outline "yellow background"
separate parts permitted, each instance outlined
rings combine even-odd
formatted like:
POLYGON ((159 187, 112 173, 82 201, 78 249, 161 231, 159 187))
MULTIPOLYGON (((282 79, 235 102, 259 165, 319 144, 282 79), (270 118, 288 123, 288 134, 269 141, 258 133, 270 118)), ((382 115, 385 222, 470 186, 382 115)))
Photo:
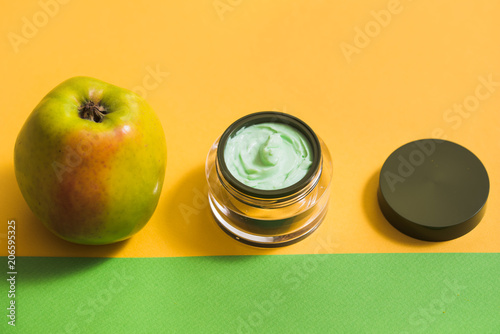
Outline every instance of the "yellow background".
POLYGON ((211 1, 73 1, 44 9, 42 3, 55 4, 52 0, 38 1, 2 1, 0 26, 1 78, 1 122, 0 167, 2 227, 0 254, 6 255, 5 236, 8 219, 16 219, 17 255, 151 257, 235 254, 259 254, 411 252, 500 252, 500 218, 499 195, 500 165, 500 86, 493 87, 491 92, 467 118, 446 113, 454 105, 474 100, 481 76, 500 83, 500 4, 493 1, 401 1, 397 6, 391 1, 211 1), (127 88, 141 90, 161 119, 167 137, 168 157, 166 180, 158 208, 148 225, 130 240, 115 245, 96 247, 74 245, 58 239, 45 229, 27 207, 16 184, 13 168, 13 149, 16 136, 31 111, 47 92, 65 79, 77 75, 87 75, 127 88), (306 121, 327 144, 332 154, 334 174, 329 212, 322 226, 310 237, 295 245, 280 249, 260 250, 237 243, 222 232, 212 219, 205 197, 204 163, 209 148, 226 127, 242 115, 265 110, 275 110, 290 113, 306 121), (385 221, 378 208, 376 200, 377 177, 381 166, 391 152, 409 141, 442 135, 470 149, 482 160, 489 173, 491 185, 489 204, 483 221, 469 234, 449 242, 431 243, 414 240, 401 234, 385 221), (397 9, 382 26, 375 21, 374 14, 389 7, 397 9), (348 44, 358 48, 349 57, 342 50, 348 44), (357 31, 369 29, 369 40, 357 36, 357 31), (27 22, 39 24, 35 31, 24 28, 27 22), (163 73, 153 81, 149 73, 158 70, 163 73), (24 38, 22 44, 13 45, 13 36, 24 38), (455 117, 453 122, 445 121, 446 115, 455 117))

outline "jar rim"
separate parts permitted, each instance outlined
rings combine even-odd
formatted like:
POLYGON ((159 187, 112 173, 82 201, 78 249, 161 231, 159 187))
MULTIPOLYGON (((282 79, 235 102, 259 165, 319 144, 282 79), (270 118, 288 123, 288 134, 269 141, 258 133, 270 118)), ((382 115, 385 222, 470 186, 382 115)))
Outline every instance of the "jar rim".
POLYGON ((220 139, 217 151, 217 163, 223 178, 234 188, 238 191, 246 195, 253 197, 267 199, 282 198, 297 193, 313 181, 321 164, 321 146, 318 138, 314 131, 302 120, 289 114, 275 111, 263 111, 250 114, 242 117, 234 122, 225 130, 220 139), (297 130, 301 132, 308 141, 311 147, 312 155, 312 163, 308 171, 303 178, 288 187, 270 190, 253 188, 243 183, 234 177, 227 167, 224 157, 225 146, 230 137, 243 127, 262 123, 266 122, 281 123, 294 127, 297 130))

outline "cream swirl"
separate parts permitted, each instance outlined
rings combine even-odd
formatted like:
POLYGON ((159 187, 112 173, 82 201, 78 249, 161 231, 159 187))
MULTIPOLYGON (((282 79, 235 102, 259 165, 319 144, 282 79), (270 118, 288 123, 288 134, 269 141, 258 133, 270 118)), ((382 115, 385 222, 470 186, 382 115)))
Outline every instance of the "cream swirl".
POLYGON ((228 138, 224 150, 224 161, 229 171, 237 180, 250 187, 263 190, 283 189, 300 181, 307 173, 313 161, 311 145, 302 133, 293 127, 282 123, 260 123, 241 128, 233 135, 228 138))

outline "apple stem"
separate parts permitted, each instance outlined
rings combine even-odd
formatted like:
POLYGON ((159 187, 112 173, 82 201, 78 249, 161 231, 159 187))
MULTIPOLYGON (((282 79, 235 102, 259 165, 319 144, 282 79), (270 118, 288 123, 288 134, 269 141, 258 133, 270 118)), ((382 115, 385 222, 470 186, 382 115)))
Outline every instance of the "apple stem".
POLYGON ((79 116, 83 119, 85 119, 93 121, 97 123, 103 122, 102 121, 102 120, 107 112, 103 105, 98 104, 100 103, 96 103, 93 101, 87 101, 78 108, 79 112, 79 116))

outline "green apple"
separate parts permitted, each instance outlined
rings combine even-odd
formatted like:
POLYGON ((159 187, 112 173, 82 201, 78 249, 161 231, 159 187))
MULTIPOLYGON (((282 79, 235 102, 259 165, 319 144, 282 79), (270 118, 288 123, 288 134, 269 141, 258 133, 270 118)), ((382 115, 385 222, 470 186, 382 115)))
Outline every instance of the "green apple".
POLYGON ((14 159, 16 178, 23 196, 31 210, 48 229, 65 240, 83 244, 107 244, 127 239, 144 227, 155 211, 163 184, 166 166, 166 143, 161 123, 152 109, 144 99, 131 91, 88 77, 74 77, 62 83, 46 95, 30 115, 19 133, 15 146, 14 159))

